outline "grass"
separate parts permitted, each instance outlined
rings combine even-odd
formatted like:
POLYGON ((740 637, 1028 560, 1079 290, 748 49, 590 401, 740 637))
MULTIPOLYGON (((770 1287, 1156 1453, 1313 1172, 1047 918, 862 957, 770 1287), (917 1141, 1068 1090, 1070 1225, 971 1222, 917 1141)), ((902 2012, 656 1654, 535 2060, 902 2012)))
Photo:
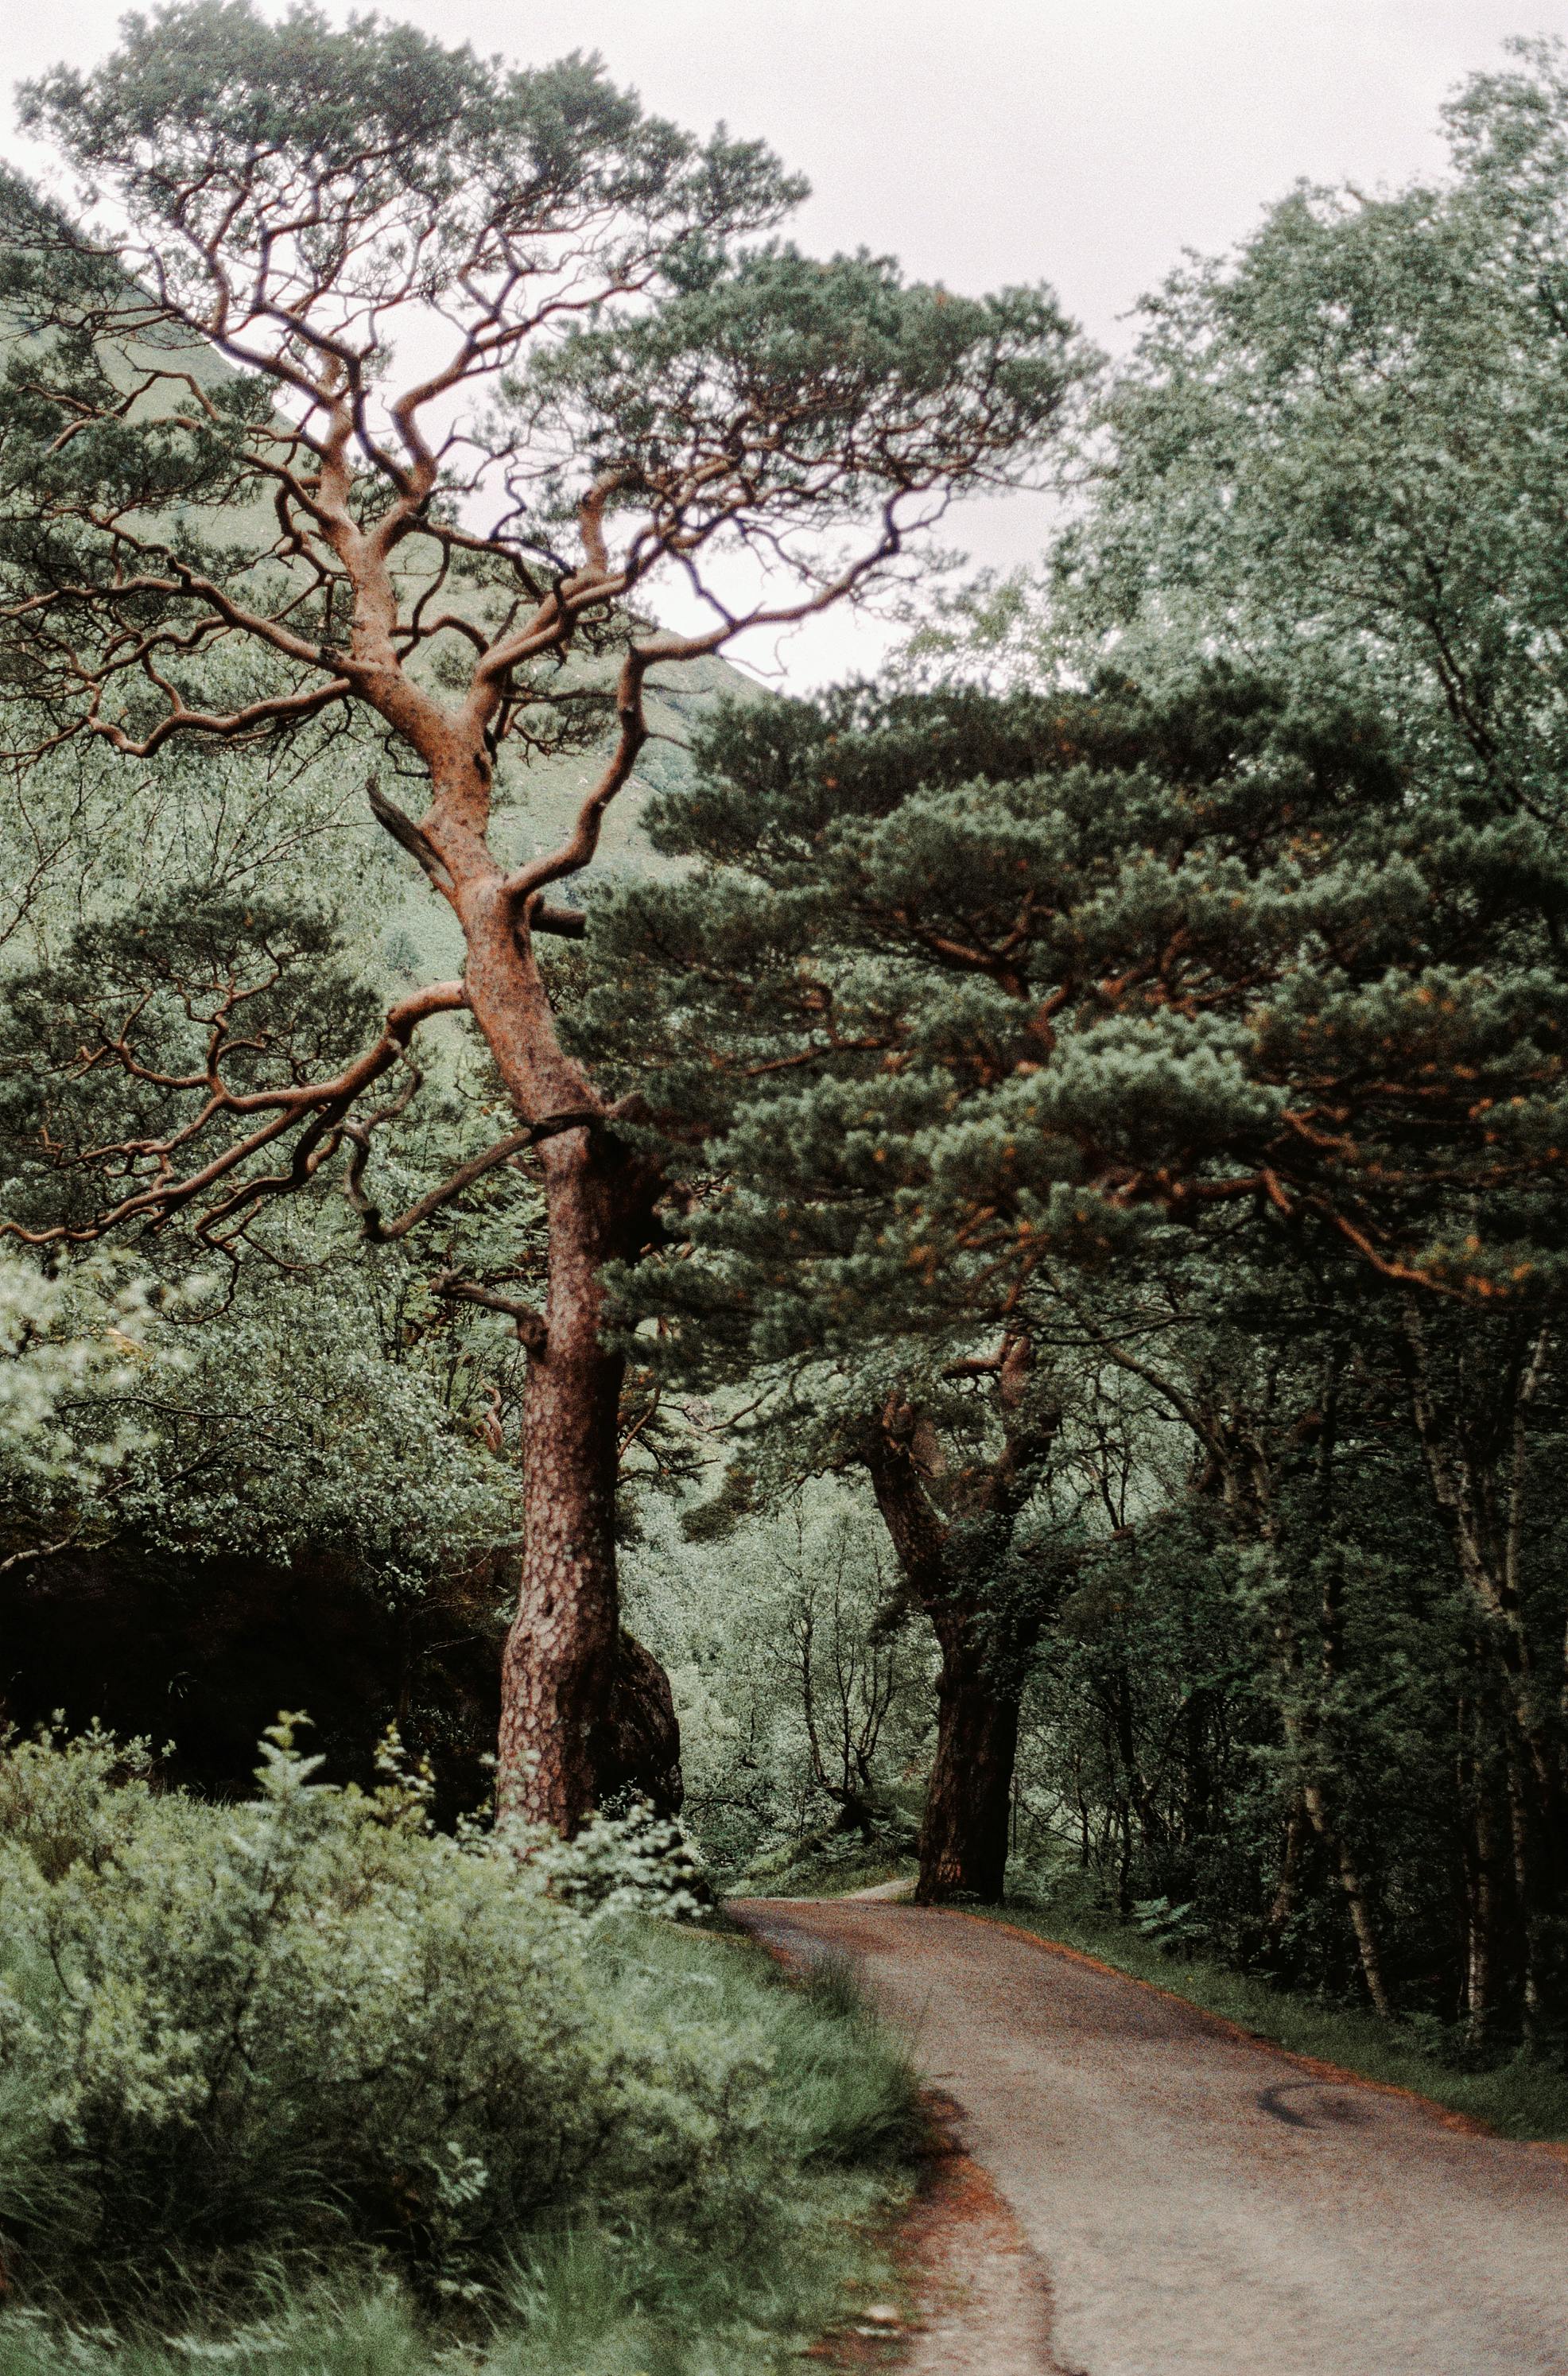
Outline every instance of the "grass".
POLYGON ((193 2360, 272 2376, 775 2376, 888 2278, 884 2244, 923 2139, 913 2072, 844 1969, 792 1979, 742 1934, 655 1915, 646 1840, 624 1825, 544 1867, 428 1832, 420 1793, 396 1776, 372 1795, 319 1786, 282 1729, 266 1751, 255 1800, 221 1808, 152 1788, 130 1753, 101 1735, 0 1743, 0 2376, 188 2376, 193 2360))
POLYGON ((1515 2139, 1554 2142, 1568 2139, 1568 2073, 1523 2055, 1489 2069, 1461 2068, 1434 2050, 1411 2026, 1278 1988, 1266 1979, 1199 1957, 1170 1953, 1129 1925, 1082 1905, 1008 1903, 996 1908, 973 1907, 972 1912, 1081 1951, 1134 1978, 1147 1981, 1288 2051, 1334 2064, 1370 2080, 1405 2089, 1515 2139))
POLYGON ((172 2334, 123 2319, 114 2332, 91 2318, 0 2307, 0 2376, 192 2376, 193 2363, 215 2362, 230 2376, 768 2376, 796 2365, 813 2342, 891 2283, 885 2244, 890 2222, 907 2197, 922 2128, 910 2067, 873 2015, 849 1972, 833 1966, 794 1982, 742 1935, 639 1923, 624 1931, 604 1978, 626 2017, 680 2024, 682 2002, 700 2004, 705 2030, 733 2035, 768 2065, 766 2180, 750 2197, 732 2168, 713 2170, 713 2202, 694 2226, 661 2217, 657 2205, 592 2207, 520 2239, 509 2271, 479 2299, 453 2302, 448 2314, 364 2260, 327 2268, 314 2286, 294 2270, 260 2287, 250 2313, 172 2334))
POLYGON ((24 2314, 0 2317, 0 2376, 189 2376, 206 2363, 238 2376, 768 2376, 798 2366, 814 2340, 845 2314, 849 2292, 885 2291, 878 2257, 862 2242, 837 2246, 825 2261, 807 2236, 799 2260, 731 2274, 706 2255, 673 2259, 667 2241, 639 2229, 617 2234, 585 2227, 567 2232, 521 2263, 505 2298, 463 2338, 438 2330, 395 2281, 346 2277, 306 2289, 280 2286, 271 2306, 243 2328, 115 2336, 101 2331, 69 2330, 24 2314))
POLYGON ((754 1868, 729 1886, 726 1894, 736 1898, 786 1896, 834 1897, 914 1874, 918 1869, 914 1857, 884 1852, 862 1854, 837 1852, 826 1856, 804 1856, 790 1861, 769 1862, 766 1870, 754 1868))

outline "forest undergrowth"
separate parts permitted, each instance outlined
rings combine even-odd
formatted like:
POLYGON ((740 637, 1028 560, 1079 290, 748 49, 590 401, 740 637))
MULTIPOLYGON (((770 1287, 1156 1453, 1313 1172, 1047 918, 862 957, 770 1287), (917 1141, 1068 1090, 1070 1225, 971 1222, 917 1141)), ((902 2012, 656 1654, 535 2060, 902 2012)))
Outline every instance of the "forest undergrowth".
POLYGON ((808 1846, 797 1858, 778 1857, 763 1860, 744 1872, 729 1893, 735 1897, 834 1897, 849 1895, 871 1887, 912 1877, 918 1869, 912 1856, 873 1847, 861 1850, 857 1842, 841 1850, 814 1851, 808 1846))
POLYGON ((469 2368, 506 2376, 701 2376, 781 2367, 883 2275, 878 2248, 921 2136, 913 2083, 903 2058, 839 1974, 795 1985, 739 1938, 653 1911, 684 1902, 659 1834, 634 1818, 524 1865, 481 1834, 452 1839, 429 1831, 418 1777, 392 1767, 374 1792, 318 1785, 285 1728, 267 1744, 254 1800, 224 1807, 159 1788, 145 1752, 96 1736, 8 1744, 0 1773, 0 2376, 168 2376, 199 2360, 287 2376, 469 2368))

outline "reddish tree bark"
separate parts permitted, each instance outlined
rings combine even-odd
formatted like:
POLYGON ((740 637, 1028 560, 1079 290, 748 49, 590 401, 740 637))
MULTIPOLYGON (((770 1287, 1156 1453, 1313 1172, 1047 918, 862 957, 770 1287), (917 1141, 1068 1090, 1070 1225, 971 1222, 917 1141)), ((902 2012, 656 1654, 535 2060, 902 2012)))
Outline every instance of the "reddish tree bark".
POLYGON ((932 1495, 942 1465, 932 1430, 910 1408, 890 1399, 868 1439, 863 1459, 907 1588, 926 1613, 941 1647, 937 1742, 920 1837, 916 1903, 937 1904, 960 1895, 994 1902, 1004 1892, 1023 1673, 1043 1621, 1043 1608, 992 1607, 964 1580, 954 1556, 962 1522, 993 1518, 1006 1526, 1020 1515, 1034 1488, 1039 1462, 1058 1432, 1061 1412, 1047 1408, 1024 1418, 1029 1356, 1028 1339, 1009 1335, 994 1355, 961 1365, 965 1373, 994 1376, 1003 1442, 993 1464, 948 1481, 948 1511, 932 1495))
POLYGON ((523 1421, 525 1538, 517 1609, 505 1642, 497 1780, 498 1812, 571 1830, 603 1794, 597 1740, 612 1694, 620 1640, 615 1545, 615 1503, 623 1359, 602 1343, 602 1264, 638 1252, 651 1217, 650 1182, 603 1134, 574 1129, 545 1147, 549 1222, 548 1283, 542 1339, 530 1355, 523 1421))
MULTIPOLYGON (((124 226, 106 247, 42 208, 24 244, 36 370, 0 398, 34 468, 8 452, 0 620, 48 750, 76 733, 138 761, 189 737, 251 743, 352 713, 426 798, 419 823, 371 787, 373 812, 454 910, 467 945, 463 977, 399 1003, 375 1045, 333 1077, 254 1088, 230 1079, 232 1001, 200 1075, 164 1082, 188 1103, 164 1135, 100 1149, 117 1199, 86 1224, 13 1230, 34 1244, 189 1214, 198 1236, 231 1245, 261 1198, 303 1185, 347 1146, 347 1191, 376 1239, 406 1236, 491 1168, 530 1151, 540 1166, 551 1240, 541 1313, 450 1274, 437 1289, 511 1313, 526 1348, 524 1582, 506 1651, 498 1795, 503 1812, 573 1830, 589 1810, 618 1643, 612 1512, 621 1360, 602 1344, 601 1266, 647 1244, 655 1183, 615 1136, 617 1111, 563 1051, 533 935, 583 929, 543 895, 592 863, 606 808, 628 782, 647 735, 643 690, 652 666, 719 653, 744 628, 795 624, 857 590, 967 485, 994 486, 1028 465, 1052 431, 1074 371, 1071 330, 1044 291, 975 302, 903 287, 892 266, 753 247, 802 193, 759 145, 686 139, 577 57, 524 74, 365 16, 341 30, 294 16, 284 26, 175 0, 153 26, 127 18, 117 53, 94 76, 46 77, 29 104, 124 226), (429 1014, 468 1008, 516 1108, 507 1134, 389 1222, 364 1190, 371 1135, 409 1102, 357 1111, 429 1014), (494 762, 509 739, 529 752, 605 693, 567 662, 618 656, 612 747, 558 847, 509 865, 491 842, 494 762), (656 572, 672 575, 697 624, 684 635, 650 626, 656 572), (724 554, 767 562, 767 587, 737 593, 724 554), (253 678, 211 680, 210 653, 244 653, 253 678), (256 139, 257 107, 283 131, 256 139)), ((123 1032, 98 1054, 134 1071, 123 1032)))
POLYGON ((987 1667, 985 1640, 973 1613, 954 1603, 945 1616, 932 1611, 932 1621, 944 1648, 938 1687, 938 1738, 919 1843, 920 1869, 915 1902, 932 1905, 961 1895, 995 1903, 1004 1894, 1007 1859, 1010 1799, 1018 1740, 1019 1694, 1016 1687, 1001 1686, 987 1667))

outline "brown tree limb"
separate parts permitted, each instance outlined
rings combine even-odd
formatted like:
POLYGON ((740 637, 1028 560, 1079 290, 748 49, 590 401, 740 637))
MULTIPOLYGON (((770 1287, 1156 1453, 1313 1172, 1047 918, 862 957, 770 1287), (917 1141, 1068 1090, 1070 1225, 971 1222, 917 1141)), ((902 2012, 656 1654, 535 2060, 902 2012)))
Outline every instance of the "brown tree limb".
POLYGON ((503 1313, 513 1320, 518 1339, 532 1355, 544 1351, 548 1333, 543 1316, 536 1308, 449 1272, 441 1273, 431 1284, 431 1292, 441 1299, 467 1301, 503 1313))

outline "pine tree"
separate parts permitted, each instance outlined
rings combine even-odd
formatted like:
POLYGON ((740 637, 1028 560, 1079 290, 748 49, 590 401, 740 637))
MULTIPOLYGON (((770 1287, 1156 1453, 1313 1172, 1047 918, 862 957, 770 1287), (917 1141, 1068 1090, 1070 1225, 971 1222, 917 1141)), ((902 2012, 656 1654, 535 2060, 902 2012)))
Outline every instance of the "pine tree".
POLYGON ((1443 786, 1415 781, 1366 716, 1222 670, 1150 697, 1109 678, 1087 694, 845 695, 733 713, 707 741, 700 783, 658 802, 649 826, 659 846, 701 853, 696 871, 619 889, 595 913, 590 944, 600 977, 576 1028, 606 1062, 635 982, 643 1003, 619 1079, 649 1101, 662 1157, 685 1181, 668 1221, 683 1257, 621 1284, 629 1315, 658 1309, 674 1323, 665 1355, 706 1377, 751 1375, 870 1473, 909 1584, 944 1641, 944 1728, 921 1890, 996 1885, 1021 1674, 1063 1577, 1066 1544, 1026 1523, 1063 1407, 1049 1348, 1063 1322, 1060 1279, 1134 1260, 1149 1230, 1176 1221, 1211 1239, 1258 1237, 1277 1263, 1348 1259, 1391 1290, 1533 1301, 1559 1272, 1565 982, 1552 949, 1557 873, 1487 874, 1443 786), (940 1438, 966 1379, 997 1391, 980 1450, 956 1469, 918 1450, 921 1420, 940 1438), (1001 1597, 954 1572, 975 1553, 1012 1579, 1001 1597), (948 1824, 967 1844, 944 1865, 938 1836, 948 1824), (962 1776, 956 1812, 943 1776, 962 1776))
MULTIPOLYGON (((0 600, 10 745, 42 752, 77 734, 132 762, 194 737, 251 746, 358 727, 385 749, 380 773, 415 788, 422 821, 373 784, 374 813, 461 925, 462 977, 414 986, 335 1067, 243 1085, 225 1016, 200 1072, 166 1082, 167 1123, 102 1149, 116 1183, 96 1213, 19 1231, 35 1241, 182 1218, 202 1237, 348 1157, 398 1103, 381 1090, 433 1016, 467 1017, 499 1071, 512 1126, 426 1197, 414 1227, 483 1170, 537 1152, 550 1241, 543 1309, 510 1299, 528 1353, 524 1582, 506 1656, 499 1788, 502 1810, 574 1828, 595 1799, 595 1749, 618 1645, 612 1515, 621 1360, 600 1342, 601 1265, 643 1252, 660 1183, 624 1135, 620 1110, 561 1043, 537 938, 582 931, 549 893, 587 867, 647 739, 649 671, 717 653, 742 628, 814 613, 885 571, 954 493, 1010 479, 1052 434, 1076 368, 1067 325, 1039 290, 973 301, 904 284, 893 266, 861 255, 821 264, 766 237, 802 195, 765 148, 719 134, 700 144, 617 90, 592 59, 518 70, 368 17, 337 29, 307 5, 272 24, 244 0, 171 0, 89 76, 61 67, 28 90, 23 117, 109 205, 102 222, 81 231, 42 208, 19 223, 3 289, 11 337, 0 404, 0 600), (518 854, 495 818, 509 768, 585 714, 612 733, 563 838, 518 854), (694 599, 687 629, 650 625, 662 576, 694 599)), ((100 1061, 132 1070, 111 1033, 100 1061)))

